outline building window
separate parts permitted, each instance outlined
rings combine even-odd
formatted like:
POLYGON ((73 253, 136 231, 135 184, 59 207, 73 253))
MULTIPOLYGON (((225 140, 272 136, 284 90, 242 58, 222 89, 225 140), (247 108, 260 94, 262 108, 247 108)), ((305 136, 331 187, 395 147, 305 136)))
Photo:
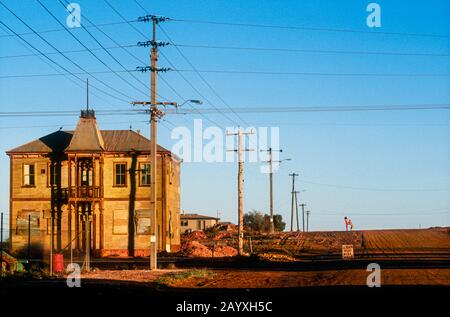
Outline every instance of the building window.
POLYGON ((148 163, 140 163, 140 186, 150 186, 151 184, 151 175, 150 164, 148 163))
POLYGON ((81 172, 81 186, 88 186, 88 187, 92 186, 93 182, 93 171, 91 170, 83 169, 81 172))
POLYGON ((180 222, 181 226, 186 227, 188 226, 188 220, 181 220, 180 222))
POLYGON ((47 172, 48 178, 48 187, 55 186, 57 186, 58 178, 58 168, 53 164, 49 163, 48 166, 47 170, 49 171, 47 172))
POLYGON ((24 164, 23 167, 23 185, 26 186, 35 186, 35 165, 33 164, 24 164))
POLYGON ((150 234, 151 226, 151 214, 150 210, 136 210, 135 212, 135 216, 136 234, 141 235, 146 235, 150 234))
POLYGON ((204 221, 198 220, 197 223, 197 229, 200 230, 204 229, 204 221))
POLYGON ((114 163, 114 186, 126 186, 126 163, 114 163))
POLYGON ((40 212, 35 210, 24 210, 26 209, 19 211, 16 220, 16 230, 17 234, 28 234, 28 227, 29 227, 33 234, 34 233, 38 230, 40 229, 40 212))

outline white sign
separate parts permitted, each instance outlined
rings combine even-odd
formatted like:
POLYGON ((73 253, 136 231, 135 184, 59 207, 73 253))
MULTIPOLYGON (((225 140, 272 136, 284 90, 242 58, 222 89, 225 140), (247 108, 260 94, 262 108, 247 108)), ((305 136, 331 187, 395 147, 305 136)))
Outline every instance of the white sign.
POLYGON ((349 259, 354 258, 354 252, 353 245, 342 245, 342 258, 345 259, 349 259))
POLYGON ((156 236, 155 235, 151 235, 150 238, 150 242, 152 242, 156 243, 156 236))

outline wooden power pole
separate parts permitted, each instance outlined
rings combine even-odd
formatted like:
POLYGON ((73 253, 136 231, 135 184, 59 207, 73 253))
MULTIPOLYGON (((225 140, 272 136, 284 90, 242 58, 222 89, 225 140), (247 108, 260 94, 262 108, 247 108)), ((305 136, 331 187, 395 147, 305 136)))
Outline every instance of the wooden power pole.
POLYGON ((238 133, 227 133, 227 135, 238 135, 238 149, 232 150, 238 153, 238 252, 240 256, 244 254, 243 248, 244 236, 243 220, 244 216, 243 203, 243 159, 243 155, 244 151, 253 151, 250 149, 243 149, 243 136, 246 135, 253 134, 253 131, 249 132, 243 132, 241 128, 238 128, 238 133))
POLYGON ((310 211, 308 211, 310 210, 306 211, 307 217, 306 227, 306 231, 309 232, 309 219, 310 211))
MULTIPOLYGON (((278 160, 274 161, 273 159, 272 152, 277 151, 282 152, 282 150, 272 150, 274 149, 270 148, 267 150, 260 150, 263 151, 267 151, 269 156, 269 157, 268 161, 263 162, 265 163, 269 163, 269 197, 270 223, 270 227, 269 231, 270 233, 274 233, 274 229, 273 210, 273 163, 280 163, 285 160, 278 160)), ((289 160, 291 159, 286 159, 289 160)))
POLYGON ((307 205, 303 203, 299 205, 302 207, 302 223, 303 231, 305 231, 305 212, 304 207, 307 205))
POLYGON ((299 176, 299 174, 293 173, 288 175, 292 177, 292 188, 291 195, 292 199, 291 204, 291 224, 290 231, 293 231, 294 216, 294 212, 295 196, 296 196, 295 191, 295 177, 298 176, 299 176))
POLYGON ((152 41, 139 43, 140 46, 152 46, 150 57, 151 66, 143 67, 138 69, 143 72, 147 71, 151 71, 150 82, 150 102, 146 101, 131 102, 135 105, 150 105, 149 114, 150 112, 150 175, 151 179, 150 194, 150 211, 151 215, 150 234, 150 270, 156 270, 157 268, 158 234, 157 233, 157 186, 158 182, 157 177, 157 121, 164 115, 163 111, 159 110, 158 105, 176 105, 176 103, 163 103, 157 102, 157 73, 161 71, 167 71, 167 69, 157 69, 158 53, 158 47, 166 45, 166 43, 160 43, 156 41, 156 28, 158 23, 166 20, 166 18, 150 15, 139 18, 139 21, 148 22, 152 21, 152 41))

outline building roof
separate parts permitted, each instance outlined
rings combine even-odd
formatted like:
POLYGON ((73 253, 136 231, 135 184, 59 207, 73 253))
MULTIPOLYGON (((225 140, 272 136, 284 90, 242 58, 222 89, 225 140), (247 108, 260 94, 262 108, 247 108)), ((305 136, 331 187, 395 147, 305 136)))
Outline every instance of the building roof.
MULTIPOLYGON (((99 130, 98 142, 103 138, 103 143, 102 147, 105 152, 128 152, 132 151, 145 152, 150 152, 150 140, 136 132, 131 130, 99 130)), ((63 152, 67 151, 69 146, 73 144, 72 152, 81 145, 81 140, 73 143, 71 142, 74 138, 74 131, 57 131, 30 142, 15 148, 7 151, 8 154, 37 153, 63 152)), ((161 146, 158 145, 158 153, 170 153, 170 151, 161 146)), ((90 148, 95 150, 95 143, 90 142, 86 145, 92 146, 90 148)))
MULTIPOLYGON (((86 109, 88 110, 82 110, 75 131, 57 131, 25 144, 6 152, 8 154, 17 154, 40 153, 38 154, 73 152, 71 153, 126 152, 133 152, 150 153, 150 140, 139 134, 131 130, 99 130, 96 119, 94 110, 86 109)), ((170 154, 174 157, 177 157, 168 150, 158 145, 157 146, 157 152, 170 154)))
POLYGON ((74 132, 69 145, 65 150, 67 152, 78 152, 82 151, 89 152, 100 152, 105 150, 104 141, 102 135, 99 130, 96 122, 95 117, 85 117, 81 116, 79 120, 76 128, 74 132))
POLYGON ((180 215, 180 219, 189 220, 189 219, 196 220, 219 220, 219 218, 209 216, 201 215, 193 213, 189 213, 191 214, 182 214, 180 215))

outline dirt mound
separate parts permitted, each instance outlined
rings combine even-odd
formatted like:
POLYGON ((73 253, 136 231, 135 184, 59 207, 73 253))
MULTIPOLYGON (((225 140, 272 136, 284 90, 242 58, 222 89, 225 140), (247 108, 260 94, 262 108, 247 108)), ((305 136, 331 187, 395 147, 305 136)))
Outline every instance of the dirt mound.
POLYGON ((207 239, 207 238, 206 234, 202 231, 195 231, 182 235, 182 239, 185 241, 195 241, 207 239))
POLYGON ((182 250, 181 251, 182 254, 187 256, 198 257, 212 257, 212 250, 197 241, 191 241, 184 245, 182 250))
POLYGON ((236 249, 232 247, 226 245, 216 246, 210 248, 201 243, 197 241, 190 241, 184 244, 180 253, 181 255, 193 257, 225 257, 236 256, 238 253, 236 249))
POLYGON ((239 253, 238 252, 235 248, 228 246, 224 245, 226 246, 216 246, 213 253, 214 255, 214 257, 226 257, 235 256, 239 253))
POLYGON ((235 232, 231 231, 220 231, 214 236, 213 240, 217 241, 225 238, 232 238, 235 234, 235 232))

